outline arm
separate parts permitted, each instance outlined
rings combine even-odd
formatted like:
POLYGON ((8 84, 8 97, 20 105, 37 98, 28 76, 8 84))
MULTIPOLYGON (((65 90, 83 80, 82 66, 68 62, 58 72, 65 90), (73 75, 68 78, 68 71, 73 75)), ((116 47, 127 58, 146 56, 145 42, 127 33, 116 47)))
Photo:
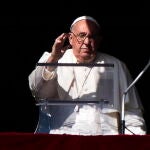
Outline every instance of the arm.
MULTIPOLYGON (((57 78, 56 69, 57 71, 56 67, 44 66, 36 66, 36 67, 29 76, 29 84, 30 90, 31 90, 34 97, 42 99, 49 98, 51 98, 56 97, 57 93, 57 81, 56 76, 57 78)), ((67 48, 68 47, 64 47, 64 43, 66 39, 67 37, 68 39, 68 34, 66 34, 64 33, 57 37, 52 47, 52 51, 51 53, 45 52, 42 56, 39 61, 41 63, 57 63, 58 61, 63 55, 67 48)))
MULTIPOLYGON (((47 72, 47 71, 44 66, 36 66, 36 67, 31 73, 28 78, 29 82, 29 86, 32 93, 35 98, 37 99, 41 98, 39 99, 50 98, 54 98, 57 94, 57 88, 56 75, 56 71, 53 67, 53 70, 47 72)), ((38 62, 43 63, 45 63, 50 56, 50 53, 46 52, 42 55, 42 56, 38 62)))

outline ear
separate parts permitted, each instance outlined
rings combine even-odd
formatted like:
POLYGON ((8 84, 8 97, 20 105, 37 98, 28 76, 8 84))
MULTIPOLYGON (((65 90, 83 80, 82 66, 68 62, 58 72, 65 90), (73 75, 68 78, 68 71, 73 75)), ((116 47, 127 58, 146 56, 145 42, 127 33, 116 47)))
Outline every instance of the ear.
POLYGON ((99 35, 97 39, 97 40, 99 43, 100 44, 103 40, 103 36, 101 35, 99 35))
POLYGON ((101 49, 101 48, 103 44, 103 36, 100 35, 97 40, 97 49, 101 49))
POLYGON ((72 38, 72 34, 70 33, 68 37, 70 45, 72 46, 72 41, 73 43, 72 38))

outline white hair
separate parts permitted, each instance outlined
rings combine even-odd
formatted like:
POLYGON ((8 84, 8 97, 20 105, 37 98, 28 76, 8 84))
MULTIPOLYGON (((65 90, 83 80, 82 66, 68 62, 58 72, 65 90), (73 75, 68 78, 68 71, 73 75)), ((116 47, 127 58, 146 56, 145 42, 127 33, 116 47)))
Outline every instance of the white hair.
POLYGON ((89 20, 93 22, 99 27, 101 26, 99 24, 93 17, 89 16, 82 16, 77 18, 73 21, 73 22, 70 27, 70 31, 71 30, 73 25, 77 23, 78 21, 83 20, 89 20))

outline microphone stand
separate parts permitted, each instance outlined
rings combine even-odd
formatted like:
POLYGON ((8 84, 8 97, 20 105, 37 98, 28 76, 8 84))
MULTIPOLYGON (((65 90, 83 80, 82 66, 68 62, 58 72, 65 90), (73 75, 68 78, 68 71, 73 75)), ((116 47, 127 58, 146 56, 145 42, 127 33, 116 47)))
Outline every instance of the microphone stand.
POLYGON ((150 65, 150 58, 146 66, 145 67, 135 79, 128 87, 124 92, 122 97, 121 112, 121 127, 120 132, 121 134, 125 134, 125 107, 124 109, 125 105, 125 99, 128 92, 140 78, 148 68, 150 65))

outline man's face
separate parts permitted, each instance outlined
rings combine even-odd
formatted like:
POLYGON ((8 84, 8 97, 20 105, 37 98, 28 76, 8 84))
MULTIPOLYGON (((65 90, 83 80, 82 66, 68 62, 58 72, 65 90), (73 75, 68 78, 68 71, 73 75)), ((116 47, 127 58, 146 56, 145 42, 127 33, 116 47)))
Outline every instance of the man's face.
POLYGON ((99 30, 96 24, 88 20, 82 20, 78 22, 72 27, 72 31, 70 33, 69 41, 72 46, 73 52, 75 56, 76 57, 78 62, 89 62, 93 61, 93 60, 96 56, 96 52, 99 46, 101 39, 101 37, 99 35, 99 30))

